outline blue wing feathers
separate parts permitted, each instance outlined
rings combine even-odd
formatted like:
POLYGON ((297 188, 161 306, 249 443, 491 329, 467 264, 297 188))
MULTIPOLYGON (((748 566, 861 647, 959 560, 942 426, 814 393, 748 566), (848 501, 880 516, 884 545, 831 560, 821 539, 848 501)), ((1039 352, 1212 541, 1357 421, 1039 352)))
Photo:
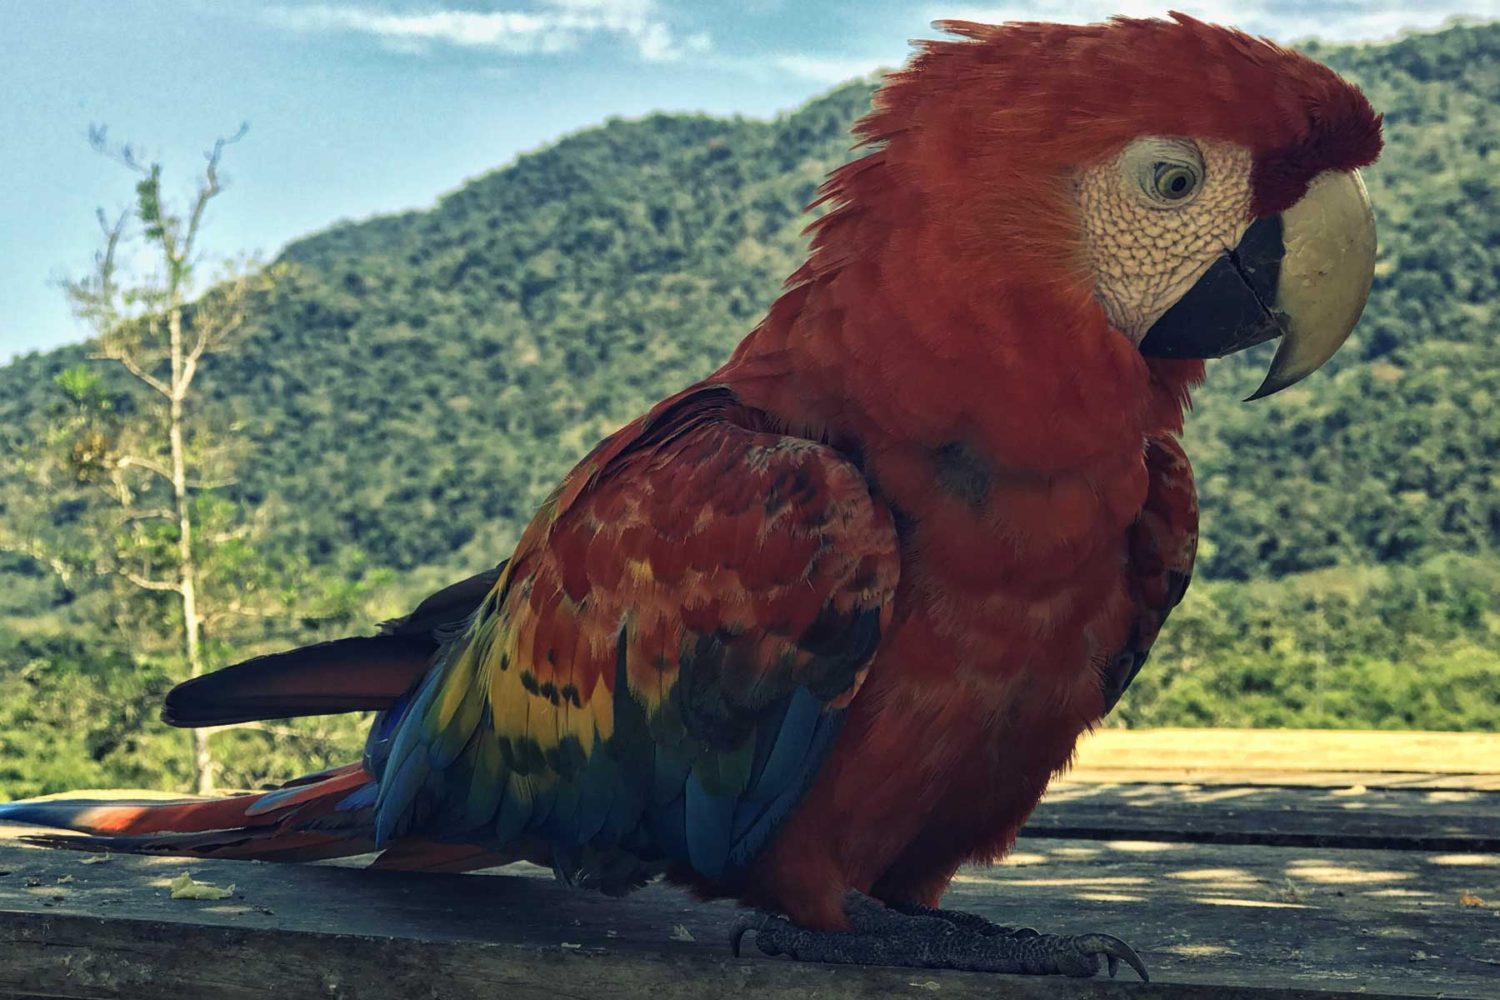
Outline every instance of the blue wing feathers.
POLYGON ((378 784, 371 782, 353 792, 335 805, 335 812, 350 812, 373 807, 377 798, 379 789, 378 784))
POLYGON ((572 836, 575 843, 580 845, 590 842, 603 831, 614 809, 618 786, 622 777, 619 770, 604 753, 600 753, 584 767, 580 781, 579 802, 572 836))
POLYGON ((694 772, 687 780, 684 798, 685 837, 688 855, 686 859, 696 871, 708 878, 718 878, 722 875, 732 843, 732 830, 736 796, 716 795, 706 790, 698 774, 694 772))
POLYGON ((552 841, 567 844, 577 843, 578 822, 581 803, 581 790, 577 782, 563 780, 555 785, 552 793, 553 805, 546 824, 542 832, 552 841))
POLYGON ((490 825, 495 819, 503 789, 504 772, 498 743, 492 739, 476 738, 474 773, 468 789, 464 808, 458 821, 458 829, 466 831, 479 829, 490 825))
POLYGON ((375 839, 377 846, 385 846, 391 838, 406 832, 412 826, 417 798, 427 781, 430 771, 428 749, 420 723, 440 688, 442 657, 439 665, 435 665, 405 711, 389 725, 393 726, 388 750, 377 774, 380 786, 374 813, 375 839))
POLYGON ((505 844, 515 840, 525 831, 531 818, 531 800, 518 787, 521 780, 511 773, 507 778, 497 813, 494 834, 498 843, 505 844))
POLYGON ((761 765, 745 795, 749 801, 764 801, 777 795, 794 782, 799 769, 804 765, 820 721, 823 717, 823 704, 805 687, 798 687, 787 700, 785 712, 774 726, 763 724, 758 735, 768 751, 766 759, 761 765))
POLYGON ((806 752, 793 770, 790 778, 767 804, 759 806, 758 815, 747 809, 745 813, 736 817, 736 842, 730 858, 731 864, 737 871, 749 866, 764 848, 781 823, 797 805, 830 751, 843 722, 845 713, 838 711, 821 714, 806 752))
POLYGON ((556 787, 542 787, 534 780, 530 782, 532 793, 532 813, 528 826, 531 831, 546 834, 548 824, 557 801, 556 787))
POLYGON ((383 848, 393 839, 405 833, 411 824, 413 807, 428 773, 424 755, 409 754, 402 758, 393 753, 392 761, 397 762, 394 772, 388 766, 381 777, 374 815, 374 836, 377 847, 383 848), (391 804, 400 802, 399 809, 391 804))
POLYGON ((688 862, 690 858, 687 836, 684 792, 665 804, 653 804, 648 810, 647 820, 649 825, 651 846, 663 856, 688 862))

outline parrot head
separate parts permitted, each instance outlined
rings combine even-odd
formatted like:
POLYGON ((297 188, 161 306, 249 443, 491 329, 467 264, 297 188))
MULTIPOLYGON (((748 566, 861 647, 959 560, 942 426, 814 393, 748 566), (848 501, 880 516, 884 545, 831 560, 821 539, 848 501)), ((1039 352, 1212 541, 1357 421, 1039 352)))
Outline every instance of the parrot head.
POLYGON ((1112 337, 1123 337, 1146 358, 1199 359, 1223 356, 1272 339, 1282 340, 1269 373, 1252 398, 1267 396, 1308 376, 1331 357, 1351 333, 1369 295, 1375 263, 1375 226, 1359 167, 1372 163, 1381 149, 1381 120, 1360 91, 1325 66, 1267 40, 1173 13, 1170 20, 1121 18, 1097 25, 938 23, 961 40, 929 41, 906 68, 890 76, 858 130, 865 142, 879 144, 884 181, 853 165, 829 187, 850 209, 883 203, 919 222, 922 245, 946 248, 956 294, 1004 296, 1051 284, 1055 310, 1092 311, 1112 337))

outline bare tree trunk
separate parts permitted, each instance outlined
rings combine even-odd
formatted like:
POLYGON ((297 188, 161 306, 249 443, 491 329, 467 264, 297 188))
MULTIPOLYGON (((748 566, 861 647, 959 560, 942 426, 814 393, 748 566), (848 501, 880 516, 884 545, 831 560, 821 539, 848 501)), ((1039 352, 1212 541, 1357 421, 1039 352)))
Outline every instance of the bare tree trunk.
MULTIPOLYGON (((161 518, 177 525, 176 566, 139 571, 128 564, 113 568, 120 577, 142 590, 176 594, 182 616, 181 651, 189 679, 205 674, 202 641, 205 616, 198 603, 202 596, 212 605, 212 590, 200 594, 200 584, 212 578, 212 546, 202 566, 195 554, 193 493, 200 483, 190 484, 186 451, 187 403, 200 360, 208 353, 221 348, 241 323, 242 298, 250 286, 246 279, 220 290, 219 310, 200 302, 190 329, 184 330, 184 310, 194 291, 193 275, 197 238, 208 203, 222 191, 218 170, 221 153, 245 133, 244 125, 235 135, 217 140, 207 155, 207 166, 185 213, 175 213, 162 196, 160 164, 144 161, 131 146, 111 147, 103 128, 90 129, 90 142, 98 151, 114 156, 137 174, 135 214, 164 266, 160 285, 152 281, 122 294, 116 279, 116 253, 130 216, 123 213, 113 225, 99 212, 105 243, 92 278, 67 284, 75 310, 99 330, 100 358, 117 362, 140 383, 167 402, 166 461, 161 461, 159 430, 153 422, 142 455, 116 455, 112 474, 124 518, 161 518), (150 475, 171 485, 172 503, 136 510, 127 473, 150 475), (165 326, 167 374, 160 373, 162 322, 165 326)), ((217 773, 206 730, 192 732, 194 790, 201 794, 212 794, 217 773)), ((195 471, 203 456, 194 454, 195 471)))
MULTIPOLYGON (((178 540, 179 575, 178 585, 183 621, 184 655, 190 677, 195 678, 204 673, 200 644, 200 617, 197 605, 197 575, 192 544, 192 516, 188 491, 183 433, 185 398, 193 372, 189 370, 182 343, 182 307, 174 301, 168 315, 171 373, 168 426, 172 484, 179 535, 178 540)), ((214 766, 209 746, 209 732, 195 728, 192 732, 195 789, 200 795, 214 792, 214 766)))

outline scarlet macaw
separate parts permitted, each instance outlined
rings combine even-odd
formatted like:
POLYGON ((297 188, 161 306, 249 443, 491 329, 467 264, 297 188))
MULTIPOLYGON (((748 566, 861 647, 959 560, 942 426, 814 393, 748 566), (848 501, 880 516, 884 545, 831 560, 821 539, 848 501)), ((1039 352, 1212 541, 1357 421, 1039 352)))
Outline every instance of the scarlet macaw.
POLYGON ((381 850, 383 867, 468 869, 520 857, 551 865, 560 879, 620 894, 659 874, 760 910, 746 922, 761 950, 802 959, 1084 975, 1122 959, 1146 974, 1133 950, 1109 935, 1041 936, 937 908, 959 865, 1002 857, 1051 778, 1129 685, 1190 577, 1197 534, 1194 480, 1176 436, 1205 359, 1282 338, 1260 397, 1306 377, 1335 352, 1355 325, 1372 282, 1375 226, 1357 169, 1378 157, 1381 120, 1356 88, 1313 60, 1264 40, 1179 15, 1090 25, 944 23, 956 39, 923 43, 908 67, 888 77, 856 133, 873 150, 829 176, 808 260, 725 366, 602 442, 542 505, 507 563, 439 593, 381 632, 249 661, 180 686, 167 697, 165 719, 185 726, 378 708, 363 762, 299 779, 272 793, 174 804, 20 803, 0 816, 93 832, 112 848, 287 861, 381 850))

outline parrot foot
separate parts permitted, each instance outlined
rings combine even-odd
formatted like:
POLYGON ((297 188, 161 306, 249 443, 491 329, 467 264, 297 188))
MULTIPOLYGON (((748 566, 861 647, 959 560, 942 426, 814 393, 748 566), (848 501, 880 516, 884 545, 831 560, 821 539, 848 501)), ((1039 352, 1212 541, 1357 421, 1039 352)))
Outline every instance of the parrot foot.
POLYGON ((1118 938, 1102 934, 1066 936, 1039 933, 1029 928, 1005 928, 973 914, 913 906, 890 909, 861 894, 852 894, 846 910, 852 927, 847 931, 816 931, 802 928, 781 917, 763 913, 743 918, 732 937, 733 951, 738 958, 745 935, 754 932, 756 947, 769 956, 784 954, 798 961, 949 969, 971 971, 1089 977, 1097 974, 1100 958, 1105 958, 1109 975, 1114 978, 1121 960, 1135 970, 1143 981, 1150 981, 1145 966, 1135 951, 1118 938))
POLYGON ((966 931, 984 936, 1010 936, 1025 937, 1036 936, 1040 933, 1033 928, 1025 927, 1015 928, 996 924, 981 916, 962 911, 941 909, 917 904, 888 904, 891 909, 908 916, 933 918, 943 920, 966 931))

